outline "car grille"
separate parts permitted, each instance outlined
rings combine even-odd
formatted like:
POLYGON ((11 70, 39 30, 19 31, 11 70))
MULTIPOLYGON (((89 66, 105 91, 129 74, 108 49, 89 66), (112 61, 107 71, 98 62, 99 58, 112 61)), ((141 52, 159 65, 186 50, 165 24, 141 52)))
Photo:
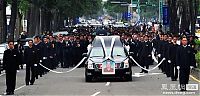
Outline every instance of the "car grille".
MULTIPOLYGON (((118 69, 125 67, 124 66, 124 64, 122 63, 115 63, 115 68, 118 69)), ((97 64, 99 63, 95 64, 95 68, 98 69, 102 69, 102 64, 97 64)))

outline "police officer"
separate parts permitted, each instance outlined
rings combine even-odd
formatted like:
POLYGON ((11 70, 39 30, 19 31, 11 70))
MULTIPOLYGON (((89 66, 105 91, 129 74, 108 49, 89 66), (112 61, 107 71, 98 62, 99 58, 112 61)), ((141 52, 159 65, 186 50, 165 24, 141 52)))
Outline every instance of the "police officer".
POLYGON ((6 75, 6 87, 7 85, 6 94, 9 95, 13 95, 14 93, 16 82, 16 75, 18 67, 20 63, 20 55, 18 51, 19 50, 14 49, 14 42, 12 41, 8 41, 8 47, 10 48, 4 51, 3 60, 3 68, 5 69, 6 75))
POLYGON ((173 42, 171 45, 170 43, 168 49, 167 54, 167 58, 169 66, 169 70, 170 72, 169 73, 172 81, 177 81, 178 75, 178 70, 176 64, 176 54, 175 54, 177 51, 178 46, 177 41, 177 37, 175 36, 173 36, 173 42))
POLYGON ((181 45, 177 50, 176 57, 176 61, 177 67, 179 70, 179 80, 181 91, 186 91, 186 84, 188 84, 189 80, 190 68, 193 68, 195 66, 195 62, 193 56, 192 57, 193 53, 192 51, 193 51, 191 47, 187 45, 188 41, 186 37, 187 36, 183 36, 181 40, 181 45))
POLYGON ((35 68, 36 70, 37 64, 37 56, 38 56, 36 48, 33 46, 33 40, 29 40, 28 42, 29 46, 25 49, 24 54, 24 61, 26 65, 26 78, 25 76, 26 85, 29 85, 30 82, 30 85, 33 85, 35 81, 36 73, 35 68), (30 72, 31 74, 31 80, 30 77, 30 72))

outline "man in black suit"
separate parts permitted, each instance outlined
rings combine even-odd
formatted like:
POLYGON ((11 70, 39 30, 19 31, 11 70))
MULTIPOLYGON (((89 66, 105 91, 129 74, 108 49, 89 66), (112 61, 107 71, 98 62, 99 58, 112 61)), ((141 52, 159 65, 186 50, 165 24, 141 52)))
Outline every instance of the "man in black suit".
POLYGON ((18 51, 19 50, 14 49, 14 43, 13 41, 9 41, 8 44, 9 50, 8 48, 5 52, 4 50, 3 63, 3 68, 5 69, 6 75, 6 87, 7 85, 6 94, 9 95, 13 95, 14 93, 15 88, 16 84, 16 76, 17 70, 19 66, 21 58, 20 59, 20 55, 18 51))
POLYGON ((186 91, 186 83, 187 85, 189 81, 190 69, 191 67, 192 69, 195 65, 195 62, 193 57, 192 55, 194 54, 193 51, 192 47, 191 47, 187 45, 188 41, 186 37, 184 35, 181 40, 181 45, 177 50, 176 56, 176 60, 177 68, 178 68, 180 72, 179 73, 179 80, 181 91, 186 91))
POLYGON ((19 40, 17 40, 17 44, 14 45, 14 49, 18 50, 18 51, 20 55, 21 60, 20 61, 20 68, 23 69, 23 63, 24 65, 23 59, 24 55, 23 57, 23 50, 24 50, 22 42, 19 40))
POLYGON ((28 42, 29 46, 25 49, 24 54, 24 61, 26 65, 26 78, 25 76, 26 85, 29 85, 30 82, 30 85, 33 85, 35 81, 36 73, 35 69, 37 68, 37 56, 38 56, 36 48, 33 46, 33 40, 29 40, 28 42), (30 72, 31 74, 31 80, 30 77, 30 72))
MULTIPOLYGON (((144 42, 142 43, 141 50, 139 57, 140 61, 142 67, 146 67, 146 69, 149 69, 149 65, 151 60, 151 56, 152 48, 151 44, 148 40, 148 35, 145 35, 144 38, 144 42)), ((139 73, 144 73, 142 72, 147 73, 148 73, 148 71, 141 69, 143 70, 139 73)))
POLYGON ((38 65, 35 70, 36 72, 36 79, 38 79, 38 75, 40 75, 40 77, 42 77, 43 69, 43 67, 38 64, 42 62, 42 54, 41 56, 42 52, 42 44, 41 40, 39 36, 35 36, 34 39, 34 47, 36 48, 38 56, 37 55, 38 59, 37 57, 37 63, 38 65))
POLYGON ((179 45, 177 43, 177 37, 175 36, 173 36, 173 42, 171 45, 170 43, 167 51, 167 61, 169 66, 169 70, 170 72, 169 73, 172 81, 177 81, 178 75, 178 70, 176 64, 176 55, 177 49, 179 45))

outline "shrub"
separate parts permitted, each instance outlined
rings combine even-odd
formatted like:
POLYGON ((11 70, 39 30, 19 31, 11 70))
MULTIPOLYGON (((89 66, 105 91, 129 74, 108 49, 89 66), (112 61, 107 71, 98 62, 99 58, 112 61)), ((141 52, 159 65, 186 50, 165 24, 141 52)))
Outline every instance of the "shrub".
POLYGON ((200 70, 200 51, 198 51, 195 57, 195 58, 198 65, 197 66, 200 70))

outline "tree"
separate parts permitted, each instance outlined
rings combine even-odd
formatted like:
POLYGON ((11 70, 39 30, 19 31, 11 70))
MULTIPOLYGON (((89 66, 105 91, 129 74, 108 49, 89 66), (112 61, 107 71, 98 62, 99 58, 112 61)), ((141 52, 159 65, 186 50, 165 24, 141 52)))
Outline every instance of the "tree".
POLYGON ((9 32, 8 39, 10 40, 14 40, 14 36, 15 26, 17 14, 18 10, 17 12, 18 7, 17 9, 18 0, 12 0, 11 5, 12 6, 11 9, 11 16, 9 26, 9 32))

